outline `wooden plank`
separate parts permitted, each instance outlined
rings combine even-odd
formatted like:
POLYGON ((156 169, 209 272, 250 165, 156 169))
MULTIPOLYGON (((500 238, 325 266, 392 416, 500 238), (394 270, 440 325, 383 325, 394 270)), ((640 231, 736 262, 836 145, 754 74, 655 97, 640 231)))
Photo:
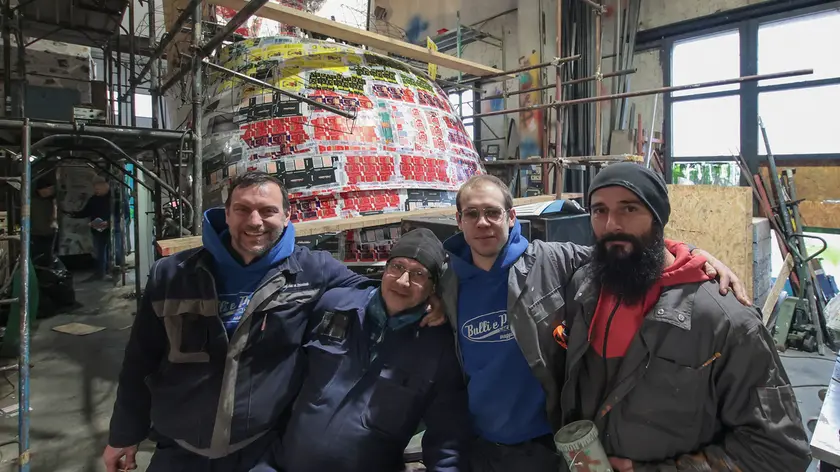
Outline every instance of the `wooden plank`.
MULTIPOLYGON (((277 4, 269 2, 257 11, 256 16, 269 19, 293 26, 312 32, 353 43, 365 45, 412 59, 438 65, 461 72, 478 76, 484 76, 498 73, 503 71, 484 65, 437 52, 376 33, 364 30, 333 21, 277 4)), ((213 4, 227 7, 239 11, 247 2, 243 0, 210 0, 213 4)))
MULTIPOLYGON (((455 213, 455 206, 395 212, 359 217, 341 219, 309 221, 295 224, 295 230, 296 236, 306 236, 318 234, 329 233, 400 223, 405 217, 422 217, 451 215, 455 213)), ((158 252, 163 256, 167 256, 185 250, 201 246, 201 236, 188 237, 157 241, 158 252)), ((556 200, 554 195, 529 197, 514 199, 514 206, 518 206, 556 200)), ((581 198, 583 194, 573 193, 562 194, 564 199, 570 199, 581 198)))
POLYGON ((784 259, 783 266, 779 273, 775 282, 768 295, 762 308, 763 323, 766 327, 773 310, 794 266, 792 255, 789 252, 784 259))
POLYGON ((725 187, 705 185, 668 185, 671 208, 670 220, 665 229, 666 238, 690 243, 711 253, 732 269, 746 286, 747 294, 752 300, 753 295, 753 269, 752 190, 747 187, 725 187))

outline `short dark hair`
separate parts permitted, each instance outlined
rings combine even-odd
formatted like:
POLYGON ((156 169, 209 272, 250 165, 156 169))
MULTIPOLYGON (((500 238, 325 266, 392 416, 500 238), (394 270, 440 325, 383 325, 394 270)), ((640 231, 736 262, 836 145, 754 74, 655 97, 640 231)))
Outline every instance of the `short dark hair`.
POLYGON ((290 204, 288 192, 280 179, 273 175, 260 171, 250 171, 236 177, 232 180, 228 195, 225 201, 225 208, 229 207, 233 193, 238 188, 246 188, 254 186, 259 186, 270 183, 276 184, 281 190, 283 201, 282 206, 285 213, 289 216, 290 210, 290 204))
POLYGON ((510 210, 513 206, 513 197, 507 185, 502 180, 495 176, 487 174, 481 174, 472 177, 461 186, 456 195, 456 209, 459 213, 462 209, 460 200, 463 193, 475 187, 482 185, 491 185, 500 189, 503 195, 504 199, 505 210, 510 210))

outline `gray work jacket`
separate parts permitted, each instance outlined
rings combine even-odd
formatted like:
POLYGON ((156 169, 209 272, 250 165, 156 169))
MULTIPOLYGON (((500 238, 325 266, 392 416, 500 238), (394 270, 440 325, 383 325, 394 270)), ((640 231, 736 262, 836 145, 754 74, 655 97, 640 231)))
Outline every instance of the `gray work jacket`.
MULTIPOLYGON (((554 430, 559 429, 562 420, 559 405, 563 366, 555 364, 561 347, 553 340, 553 332, 564 315, 564 291, 576 269, 590 262, 593 248, 570 243, 533 241, 508 271, 508 293, 507 312, 511 330, 535 377, 541 382, 546 394, 546 408, 549 420, 554 430)), ((453 329, 458 357, 463 369, 463 364, 458 333, 458 278, 451 268, 441 277, 442 297, 446 315, 453 329)))
POLYGON ((684 470, 797 472, 805 470, 810 462, 807 436, 803 427, 794 392, 768 332, 755 309, 741 305, 732 293, 720 296, 718 282, 710 281, 666 287, 647 315, 624 356, 614 384, 608 390, 595 418, 581 418, 579 386, 588 379, 581 371, 582 358, 590 348, 588 333, 599 299, 600 287, 585 267, 576 274, 566 288, 566 322, 568 351, 556 360, 565 358, 558 371, 566 370, 561 403, 565 423, 582 419, 593 419, 601 434, 601 441, 608 455, 632 459, 636 472, 675 472, 684 470))

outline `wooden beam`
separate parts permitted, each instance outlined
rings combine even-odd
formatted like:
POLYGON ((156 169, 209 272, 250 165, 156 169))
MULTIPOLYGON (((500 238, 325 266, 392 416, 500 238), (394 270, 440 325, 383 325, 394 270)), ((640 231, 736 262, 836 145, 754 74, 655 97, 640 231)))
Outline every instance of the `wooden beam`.
MULTIPOLYGON (((445 216, 455 214, 455 206, 394 212, 351 218, 309 221, 295 224, 295 236, 304 236, 345 231, 400 223, 404 218, 414 217, 445 216)), ((168 256, 181 251, 202 246, 201 236, 192 236, 180 238, 157 241, 158 252, 163 256, 168 256)), ((556 199, 554 195, 540 196, 514 199, 514 206, 518 206, 537 203, 553 201, 556 199)), ((582 194, 563 194, 564 199, 582 198, 582 194)))
POLYGON ((788 253, 785 258, 782 267, 772 288, 768 295, 762 308, 763 324, 767 326, 770 317, 781 293, 794 267, 793 259, 790 253, 788 253))
MULTIPOLYGON (((476 76, 483 76, 500 73, 500 70, 484 65, 427 49, 423 47, 401 41, 387 36, 353 27, 274 3, 270 2, 257 11, 257 16, 269 19, 293 26, 312 32, 353 43, 365 45, 412 59, 437 65, 476 76)), ((239 11, 247 2, 243 0, 210 0, 210 3, 230 8, 239 11)))

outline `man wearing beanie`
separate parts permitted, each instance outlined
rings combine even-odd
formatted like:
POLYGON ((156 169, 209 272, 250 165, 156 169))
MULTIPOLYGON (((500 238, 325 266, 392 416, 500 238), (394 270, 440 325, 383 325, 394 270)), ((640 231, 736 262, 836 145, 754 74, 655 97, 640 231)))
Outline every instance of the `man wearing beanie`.
POLYGON ((332 471, 353 472, 395 472, 404 470, 403 452, 422 421, 426 428, 423 440, 423 463, 428 471, 454 472, 467 470, 464 448, 472 438, 464 380, 457 360, 452 333, 448 326, 420 327, 429 296, 434 292, 446 265, 446 254, 441 243, 429 229, 421 228, 404 234, 393 247, 379 288, 338 288, 327 291, 316 304, 304 346, 308 361, 306 379, 291 412, 291 417, 283 440, 275 446, 274 457, 283 472, 317 472, 332 471))
MULTIPOLYGON (((558 398, 564 380, 562 369, 555 369, 562 348, 554 341, 553 331, 565 314, 564 290, 575 271, 591 260, 592 248, 565 242, 529 241, 522 235, 510 191, 500 179, 490 175, 479 175, 471 178, 460 189, 456 197, 458 225, 462 232, 445 240, 444 247, 449 252, 451 269, 444 274, 442 298, 448 319, 455 332, 456 346, 467 383, 470 414, 476 437, 471 447, 470 462, 473 472, 555 472, 563 467, 563 459, 557 454, 552 435, 563 424, 558 398)), ((732 279, 733 288, 738 294, 739 283, 724 265, 712 258, 707 270, 720 273, 722 291, 732 279)))
POLYGON ((663 231, 671 212, 666 184, 658 174, 633 162, 609 165, 595 177, 589 191, 592 227, 597 241, 592 262, 576 273, 566 290, 566 317, 555 332, 564 362, 558 362, 566 377, 559 403, 565 421, 594 420, 613 468, 620 472, 712 470, 717 471, 805 471, 810 461, 808 443, 793 391, 770 336, 755 309, 741 305, 732 294, 722 295, 717 284, 703 271, 705 257, 690 254, 685 246, 664 241, 663 231))

